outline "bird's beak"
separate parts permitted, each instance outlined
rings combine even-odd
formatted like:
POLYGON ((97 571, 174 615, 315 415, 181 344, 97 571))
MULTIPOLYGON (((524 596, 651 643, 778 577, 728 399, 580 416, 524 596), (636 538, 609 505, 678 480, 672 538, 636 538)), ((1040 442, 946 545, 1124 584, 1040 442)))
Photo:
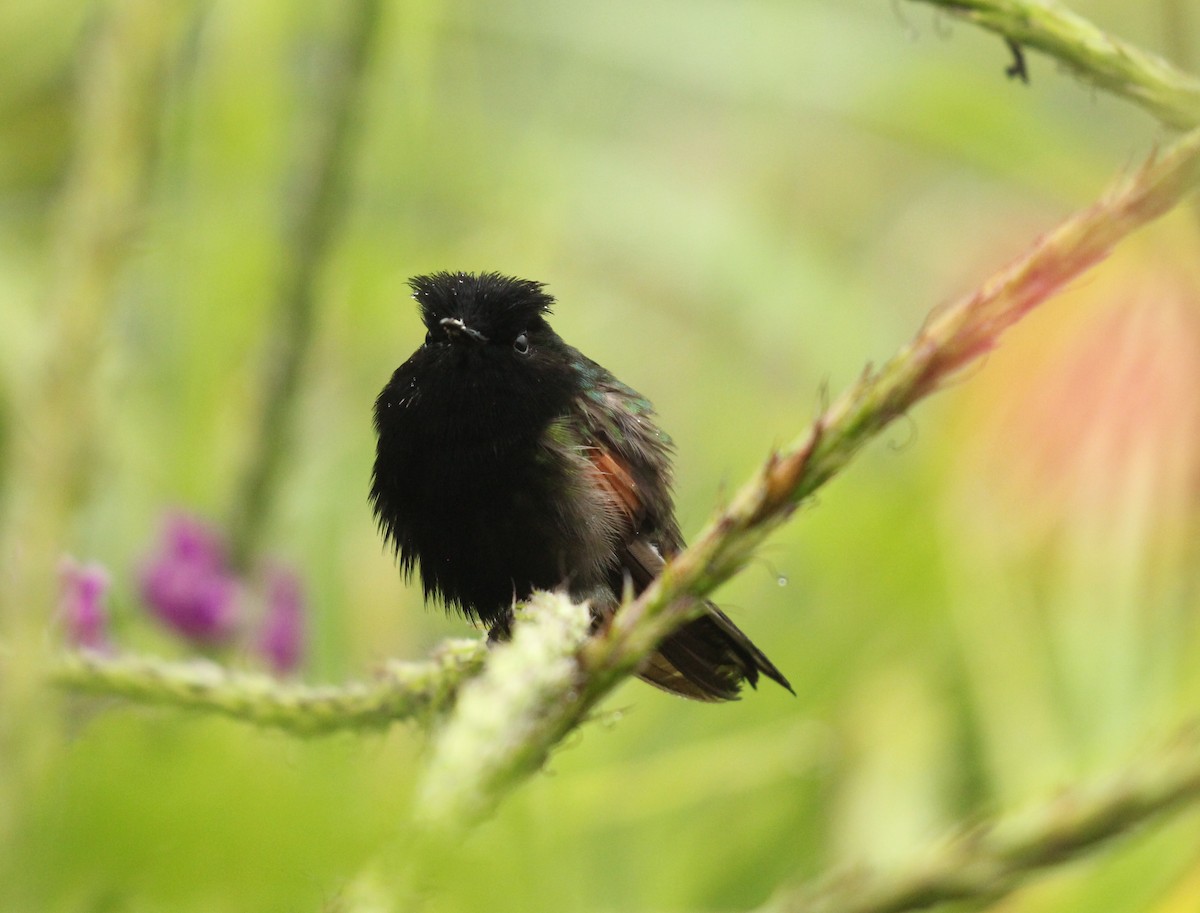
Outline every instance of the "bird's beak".
POLYGON ((446 331, 452 342, 464 339, 468 339, 476 343, 483 344, 488 342, 488 338, 476 330, 465 325, 460 318, 444 318, 440 320, 440 324, 446 331))

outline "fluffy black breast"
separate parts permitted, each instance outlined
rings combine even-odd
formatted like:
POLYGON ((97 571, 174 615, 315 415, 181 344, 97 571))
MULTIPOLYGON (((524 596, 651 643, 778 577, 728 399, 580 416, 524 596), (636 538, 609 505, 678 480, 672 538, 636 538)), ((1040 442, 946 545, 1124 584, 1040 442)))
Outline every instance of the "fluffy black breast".
POLYGON ((524 598, 530 589, 554 587, 564 579, 560 501, 567 485, 562 463, 546 450, 546 431, 552 422, 569 412, 579 392, 580 376, 567 349, 544 321, 551 302, 538 283, 498 276, 444 273, 412 280, 428 335, 425 342, 394 373, 376 401, 374 418, 378 439, 370 498, 382 531, 396 549, 405 573, 419 569, 425 592, 488 622, 498 619, 515 598, 524 598), (478 335, 465 339, 448 334, 442 321, 458 321, 478 335))

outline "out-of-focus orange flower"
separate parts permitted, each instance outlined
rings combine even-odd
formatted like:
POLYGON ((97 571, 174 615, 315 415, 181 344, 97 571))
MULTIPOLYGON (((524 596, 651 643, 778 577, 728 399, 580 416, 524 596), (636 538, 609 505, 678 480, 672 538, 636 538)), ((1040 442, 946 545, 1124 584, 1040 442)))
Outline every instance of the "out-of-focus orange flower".
POLYGON ((965 467, 974 497, 986 499, 992 519, 1017 519, 1026 534, 1075 513, 1102 523, 1128 510, 1133 496, 1170 527, 1200 505, 1200 285, 1193 278, 1147 263, 1144 271, 1074 290, 1072 299, 1089 298, 1084 307, 1068 307, 1012 336, 1009 350, 996 354, 978 378, 979 391, 966 397, 969 412, 960 426, 968 435, 965 467))

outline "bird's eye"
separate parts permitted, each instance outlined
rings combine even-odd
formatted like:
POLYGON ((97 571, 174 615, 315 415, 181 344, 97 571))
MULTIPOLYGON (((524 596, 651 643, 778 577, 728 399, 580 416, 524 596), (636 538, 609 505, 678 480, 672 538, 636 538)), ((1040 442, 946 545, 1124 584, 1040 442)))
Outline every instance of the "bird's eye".
POLYGON ((432 331, 427 331, 424 343, 426 346, 433 345, 434 339, 432 331))
POLYGON ((520 355, 528 355, 530 351, 530 345, 526 334, 522 333, 513 340, 513 348, 515 352, 520 355))

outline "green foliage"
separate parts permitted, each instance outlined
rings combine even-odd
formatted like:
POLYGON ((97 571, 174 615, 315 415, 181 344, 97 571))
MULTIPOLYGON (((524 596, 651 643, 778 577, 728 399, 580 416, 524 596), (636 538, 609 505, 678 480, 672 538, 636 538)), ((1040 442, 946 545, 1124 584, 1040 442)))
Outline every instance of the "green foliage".
MULTIPOLYGON (((275 730, 49 689, 45 646, 57 643, 49 576, 61 552, 104 562, 113 574, 114 639, 122 651, 182 654, 148 626, 136 595, 136 569, 164 508, 177 504, 218 519, 236 513, 268 405, 282 291, 296 268, 297 175, 306 175, 351 5, 197 4, 79 4, 49 0, 0 8, 0 446, 7 461, 0 625, 0 907, 35 910, 525 910, 746 909, 840 860, 898 867, 957 822, 1046 797, 1062 785, 1125 765, 1192 715, 1200 687, 1195 605, 1198 530, 1200 274, 1190 212, 1162 221, 1026 326, 933 406, 900 421, 771 540, 716 597, 788 673, 799 697, 769 688, 729 707, 686 704, 637 683, 622 685, 483 826, 461 840, 424 832, 413 809, 434 748, 420 726, 301 740, 275 730), (95 273, 71 234, 114 219, 129 233, 95 273), (88 148, 115 164, 113 181, 78 178, 88 148), (133 82, 106 95, 88 81, 106 65, 133 82), (32 408, 65 376, 62 416, 32 408), (112 22, 125 23, 106 58, 96 44, 112 22)), ((251 539, 303 567, 314 618, 305 682, 390 687, 393 658, 418 661, 465 625, 424 610, 379 543, 365 503, 374 394, 422 337, 403 280, 432 269, 499 269, 549 282, 561 334, 651 397, 678 447, 680 520, 692 538, 717 503, 863 369, 900 348, 932 307, 974 286, 1164 140, 1145 112, 1081 85, 1030 50, 1031 87, 1005 80, 1008 52, 998 37, 921 6, 853 2, 444 4, 417 0, 381 5, 341 171, 335 233, 309 250, 314 311, 282 453, 251 539)), ((1198 859, 1187 827, 1168 828, 1019 890, 1006 910, 1194 910, 1198 859)), ((1156 5, 1097 3, 1076 10, 1148 44, 1156 5)), ((243 656, 232 679, 177 681, 184 705, 267 685, 243 656)), ((1177 92, 1153 95, 1151 111, 1195 103, 1192 82, 1153 63, 1177 92)), ((1041 820, 1034 813, 994 838, 1010 863, 1041 820)), ((267 720, 286 729, 319 692, 288 684, 302 711, 267 720)), ((1107 67, 1103 46, 1078 67, 1107 67)), ((1143 765, 1152 792, 1170 779, 1143 765)), ((1028 3, 943 4, 997 10, 1028 3)), ((454 655, 472 669, 479 645, 454 655)))

